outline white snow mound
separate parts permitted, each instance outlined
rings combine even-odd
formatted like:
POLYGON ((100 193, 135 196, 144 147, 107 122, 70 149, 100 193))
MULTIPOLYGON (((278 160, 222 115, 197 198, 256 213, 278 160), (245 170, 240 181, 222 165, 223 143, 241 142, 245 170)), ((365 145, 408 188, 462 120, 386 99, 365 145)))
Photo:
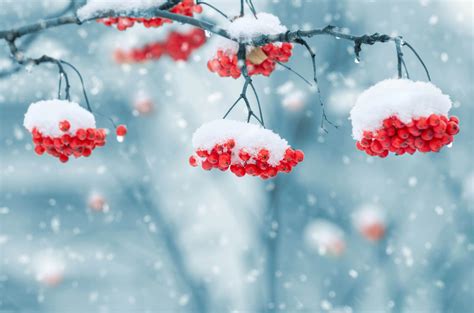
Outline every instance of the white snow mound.
POLYGON ((429 82, 414 81, 406 79, 387 79, 376 84, 363 92, 358 98, 350 113, 353 128, 352 133, 354 139, 361 140, 364 131, 374 131, 382 127, 384 119, 396 115, 403 123, 408 123, 414 118, 423 117, 427 117, 431 114, 438 114, 447 115, 452 105, 452 103, 448 95, 443 94, 442 91, 433 84, 429 82))
POLYGON ((77 14, 78 18, 82 21, 93 17, 98 14, 107 12, 108 11, 129 11, 132 13, 140 10, 144 10, 157 7, 165 2, 164 0, 88 0, 86 4, 79 9, 78 8, 77 14))
POLYGON ((253 15, 249 14, 243 17, 237 18, 232 22, 228 24, 226 28, 230 36, 235 39, 246 40, 252 39, 261 35, 274 35, 286 32, 287 28, 283 25, 281 23, 278 17, 274 15, 268 13, 262 12, 263 13, 258 13, 256 19, 253 15))
POLYGON ((25 115, 24 122, 24 127, 31 132, 36 127, 43 135, 57 137, 66 134, 59 129, 59 121, 68 120, 71 126, 69 131, 66 133, 73 134, 80 128, 96 128, 95 117, 88 111, 80 106, 79 104, 65 100, 52 99, 54 100, 45 100, 33 103, 29 107, 25 115))
POLYGON ((242 162, 238 156, 238 153, 242 147, 243 149, 252 156, 256 156, 261 149, 267 149, 270 154, 268 163, 274 166, 278 165, 283 158, 287 149, 290 147, 287 141, 272 131, 264 128, 258 125, 233 120, 219 119, 207 123, 198 128, 193 135, 192 142, 194 150, 202 150, 211 151, 216 144, 222 144, 226 142, 230 139, 234 139, 235 143, 234 152, 232 156, 232 163, 234 164, 242 162))
MULTIPOLYGON (((231 38, 237 39, 243 41, 247 41, 262 35, 275 35, 286 32, 288 30, 286 26, 282 25, 278 17, 268 13, 263 12, 257 14, 257 18, 251 14, 238 18, 231 22, 227 22, 226 24, 221 26, 223 28, 227 30, 231 38)), ((238 50, 238 43, 228 39, 219 37, 217 41, 217 47, 229 53, 236 53, 238 50)), ((248 47, 248 51, 250 51, 252 47, 248 47)))

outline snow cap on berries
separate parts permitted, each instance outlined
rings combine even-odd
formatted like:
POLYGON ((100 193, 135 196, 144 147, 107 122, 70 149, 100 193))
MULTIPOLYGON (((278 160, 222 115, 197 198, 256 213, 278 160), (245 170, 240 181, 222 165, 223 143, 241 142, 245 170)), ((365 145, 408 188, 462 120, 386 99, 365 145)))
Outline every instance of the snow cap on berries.
POLYGON ((87 3, 83 6, 77 11, 77 15, 81 21, 92 17, 98 13, 104 13, 108 11, 129 11, 132 13, 141 10, 157 7, 165 2, 164 0, 102 0, 87 0, 87 3))
MULTIPOLYGON (((251 155, 257 155, 261 149, 268 149, 270 156, 267 163, 275 166, 284 158, 285 152, 289 147, 288 142, 272 131, 264 128, 258 125, 233 120, 219 119, 207 123, 203 125, 193 133, 192 143, 195 150, 202 150, 211 151, 216 144, 223 144, 232 138, 235 142, 235 151, 244 150, 251 155)), ((241 162, 237 159, 232 162, 241 162)))
POLYGON ((76 130, 82 128, 82 129, 93 128, 95 129, 96 125, 94 116, 88 111, 80 106, 79 104, 65 100, 52 99, 54 100, 44 100, 33 103, 30 105, 25 115, 24 122, 24 127, 31 132, 35 128, 43 134, 43 135, 57 137, 63 135, 65 132, 60 129, 59 124, 64 121, 68 121, 70 124, 69 133, 75 134, 76 130))
POLYGON ((268 13, 262 12, 263 13, 258 13, 256 17, 254 15, 250 14, 238 18, 229 24, 226 28, 230 36, 235 39, 244 39, 242 40, 251 39, 257 37, 261 35, 274 35, 286 32, 287 30, 286 26, 282 25, 281 22, 277 16, 268 13))
POLYGON ((363 92, 358 98, 355 105, 351 111, 350 116, 353 128, 353 139, 360 140, 363 136, 363 131, 374 131, 382 127, 383 120, 392 116, 396 116, 404 123, 409 123, 413 118, 426 117, 435 114, 447 116, 452 104, 449 96, 442 93, 442 91, 430 82, 413 81, 406 79, 387 79, 376 84, 363 92))
MULTIPOLYGON (((263 12, 257 14, 257 18, 251 14, 246 15, 242 17, 239 17, 226 25, 222 26, 227 30, 231 38, 243 40, 250 40, 262 35, 274 35, 284 33, 288 30, 286 26, 282 25, 278 17, 268 13, 263 12)), ((232 53, 236 53, 238 50, 238 43, 234 41, 223 38, 219 38, 217 46, 223 50, 232 53)))

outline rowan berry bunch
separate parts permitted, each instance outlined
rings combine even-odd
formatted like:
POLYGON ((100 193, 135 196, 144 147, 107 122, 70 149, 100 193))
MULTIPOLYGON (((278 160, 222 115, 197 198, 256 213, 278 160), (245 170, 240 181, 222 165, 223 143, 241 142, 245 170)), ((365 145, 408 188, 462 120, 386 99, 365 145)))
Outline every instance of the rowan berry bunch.
POLYGON ((43 135, 37 128, 33 128, 32 133, 33 142, 35 146, 34 150, 39 156, 45 153, 57 158, 64 163, 68 161, 70 156, 74 156, 75 158, 84 157, 89 157, 95 148, 104 146, 106 142, 106 134, 105 129, 87 128, 88 129, 80 128, 74 133, 70 131, 71 125, 68 120, 64 120, 59 123, 58 127, 63 134, 59 136, 51 136, 43 135))
MULTIPOLYGON (((249 75, 261 75, 268 76, 276 69, 276 62, 287 63, 292 54, 293 45, 290 43, 270 43, 260 47, 255 47, 247 54, 246 63, 249 75)), ((213 59, 209 60, 207 65, 209 70, 217 74, 222 77, 231 77, 235 79, 240 78, 241 72, 238 62, 237 53, 219 49, 213 59)))
POLYGON ((167 39, 165 41, 148 44, 142 47, 133 49, 129 51, 126 51, 119 49, 115 52, 114 57, 118 63, 126 63, 143 62, 149 60, 161 58, 164 55, 169 55, 174 61, 187 60, 192 53, 206 42, 205 32, 203 30, 196 28, 187 33, 171 32, 167 39))
MULTIPOLYGON (((102 23, 107 26, 113 26, 115 25, 118 30, 123 31, 128 28, 133 27, 135 23, 143 23, 144 26, 148 28, 153 27, 160 27, 166 23, 172 23, 173 21, 169 19, 157 17, 155 18, 144 18, 122 17, 110 17, 106 18, 98 19, 97 22, 102 23)), ((194 0, 182 0, 182 1, 169 10, 169 12, 190 17, 194 17, 194 13, 202 13, 202 7, 194 2, 194 0)))
POLYGON ((374 132, 369 131, 365 131, 361 140, 357 141, 356 146, 359 150, 363 151, 372 156, 378 156, 384 158, 391 152, 397 155, 402 155, 406 153, 413 154, 417 151, 425 153, 430 152, 439 152, 442 147, 448 145, 453 142, 455 136, 459 131, 459 121, 457 117, 453 116, 449 118, 443 115, 431 114, 431 116, 415 118, 405 125, 396 115, 385 119, 381 128, 374 132))
POLYGON ((214 168, 224 171, 230 170, 233 174, 239 177, 247 175, 258 176, 263 179, 275 177, 280 172, 289 173, 295 165, 304 160, 304 153, 300 150, 295 150, 289 148, 285 151, 284 158, 278 164, 273 165, 268 162, 270 158, 270 151, 264 148, 258 150, 254 153, 250 152, 256 150, 242 148, 236 151, 235 148, 236 144, 234 139, 230 139, 222 144, 216 144, 210 151, 204 150, 197 150, 195 154, 189 158, 189 162, 191 166, 196 167, 200 165, 205 170, 210 170, 214 168))

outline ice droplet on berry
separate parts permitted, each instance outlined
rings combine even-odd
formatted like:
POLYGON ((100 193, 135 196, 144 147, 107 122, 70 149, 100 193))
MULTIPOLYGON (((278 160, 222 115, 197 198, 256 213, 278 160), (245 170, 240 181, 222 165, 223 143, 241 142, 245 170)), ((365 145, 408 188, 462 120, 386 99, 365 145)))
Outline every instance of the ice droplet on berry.
POLYGON ((124 136, 117 135, 117 137, 116 137, 118 142, 120 143, 124 142, 124 136))

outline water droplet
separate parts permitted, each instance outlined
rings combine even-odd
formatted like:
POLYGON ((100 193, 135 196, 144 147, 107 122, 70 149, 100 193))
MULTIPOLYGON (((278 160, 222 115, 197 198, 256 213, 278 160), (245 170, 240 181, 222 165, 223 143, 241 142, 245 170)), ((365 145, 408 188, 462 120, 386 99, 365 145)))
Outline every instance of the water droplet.
POLYGON ((335 37, 337 40, 342 39, 340 37, 337 36, 335 37))
POLYGON ((360 63, 360 60, 356 57, 354 60, 355 63, 358 64, 360 63))
POLYGON ((121 143, 124 141, 124 136, 117 136, 117 140, 120 144, 121 143))
POLYGON ((205 31, 205 36, 208 38, 210 38, 212 34, 210 31, 206 30, 205 31))
POLYGON ((25 67, 25 69, 27 73, 31 73, 33 68, 34 64, 33 62, 28 62, 25 67))

